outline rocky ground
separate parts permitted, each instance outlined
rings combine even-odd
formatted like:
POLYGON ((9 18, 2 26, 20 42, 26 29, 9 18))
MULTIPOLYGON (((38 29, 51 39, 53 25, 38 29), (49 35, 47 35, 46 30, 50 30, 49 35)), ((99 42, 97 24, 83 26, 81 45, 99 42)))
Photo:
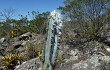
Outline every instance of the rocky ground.
POLYGON ((63 55, 63 60, 62 64, 59 60, 56 65, 55 70, 110 70, 110 65, 109 67, 110 61, 110 51, 106 50, 110 48, 109 47, 102 44, 98 42, 94 41, 91 42, 89 42, 87 47, 83 48, 80 47, 80 45, 74 46, 73 44, 72 46, 68 45, 62 46, 64 47, 59 50, 60 51, 59 53, 60 55, 62 51, 64 53, 62 53, 63 55), (101 47, 103 46, 104 48, 101 47))
MULTIPOLYGON (((31 62, 31 58, 32 59, 32 63, 31 63, 26 65, 32 65, 33 62, 34 65, 33 61, 34 59, 33 58, 35 58, 35 60, 39 59, 34 57, 37 57, 33 55, 36 54, 36 56, 38 51, 39 53, 39 49, 41 52, 43 47, 41 46, 45 46, 43 44, 45 40, 45 36, 40 34, 30 33, 32 32, 28 32, 26 33, 21 35, 10 39, 9 37, 4 37, 0 39, 0 61, 2 61, 3 57, 8 54, 10 53, 14 54, 13 53, 19 54, 17 53, 20 53, 24 55, 24 61, 23 59, 24 64, 26 60, 26 64, 27 63, 31 62), (38 48, 35 50, 35 48, 30 48, 29 50, 30 45, 31 46, 38 48), (36 51, 35 53, 33 52, 36 51), (42 45, 39 45, 40 44, 42 45), (29 52, 30 51, 32 52, 29 52), (29 62, 28 61, 29 59, 29 62)), ((1 70, 5 67, 1 66, 4 64, 0 63, 0 70, 1 70)), ((19 68, 20 70, 23 68, 19 68)), ((23 65, 22 67, 24 67, 23 65)))
MULTIPOLYGON (((59 45, 58 53, 58 57, 55 64, 56 64, 54 68, 56 70, 110 70, 110 50, 109 46, 107 46, 99 42, 95 41, 91 41, 91 42, 86 43, 83 45, 74 44, 70 45, 72 44, 61 43, 60 47, 59 45)), ((26 52, 26 47, 28 42, 31 41, 31 43, 35 44, 35 45, 39 43, 44 43, 45 37, 46 36, 40 35, 36 35, 38 34, 27 32, 29 33, 26 33, 18 37, 13 38, 9 40, 10 39, 6 38, 5 37, 0 39, 1 46, 0 49, 0 62, 1 60, 5 54, 10 53, 8 52, 12 52, 12 49, 15 48, 17 53, 22 53, 26 52), (8 42, 9 41, 11 42, 8 42)), ((19 65, 15 67, 15 70, 42 70, 42 65, 43 67, 42 61, 37 57, 27 60, 23 61, 22 64, 19 65)), ((0 68, 0 70, 3 70, 4 67, 2 65, 0 68)), ((76 43, 75 40, 74 43, 76 43)), ((1 65, 3 64, 0 64, 0 66, 1 65)))

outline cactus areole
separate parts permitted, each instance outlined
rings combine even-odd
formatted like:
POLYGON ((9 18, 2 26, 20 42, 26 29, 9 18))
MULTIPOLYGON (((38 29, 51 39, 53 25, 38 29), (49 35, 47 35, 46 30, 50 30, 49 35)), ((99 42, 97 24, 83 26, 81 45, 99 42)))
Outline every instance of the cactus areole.
POLYGON ((60 32, 62 27, 62 23, 61 18, 59 13, 54 10, 55 11, 51 12, 49 20, 48 30, 48 34, 46 43, 44 51, 44 61, 43 70, 53 70, 53 65, 55 65, 55 60, 57 57, 57 53, 58 43, 58 39, 61 34, 61 32, 60 32))

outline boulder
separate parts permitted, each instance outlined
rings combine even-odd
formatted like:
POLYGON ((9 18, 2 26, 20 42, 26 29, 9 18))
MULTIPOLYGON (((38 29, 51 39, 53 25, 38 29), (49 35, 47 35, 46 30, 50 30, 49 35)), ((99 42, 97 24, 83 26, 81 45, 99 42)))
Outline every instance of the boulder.
POLYGON ((26 32, 28 33, 23 34, 20 36, 19 37, 20 42, 22 40, 29 40, 32 36, 31 32, 26 32))
POLYGON ((4 43, 6 40, 6 38, 4 37, 0 39, 0 43, 4 43))
POLYGON ((15 70, 42 70, 42 62, 37 58, 33 58, 35 59, 32 59, 28 61, 24 62, 20 65, 16 66, 15 70))

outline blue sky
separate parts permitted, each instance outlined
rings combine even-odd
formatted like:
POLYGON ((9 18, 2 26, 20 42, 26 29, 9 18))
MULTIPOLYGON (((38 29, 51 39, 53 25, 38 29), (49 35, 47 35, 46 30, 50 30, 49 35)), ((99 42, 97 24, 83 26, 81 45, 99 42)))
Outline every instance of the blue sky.
POLYGON ((0 11, 4 9, 12 8, 17 10, 16 11, 16 12, 23 15, 26 15, 28 11, 32 11, 33 10, 41 12, 50 11, 52 11, 60 6, 64 5, 63 4, 63 1, 65 0, 0 0, 0 11))

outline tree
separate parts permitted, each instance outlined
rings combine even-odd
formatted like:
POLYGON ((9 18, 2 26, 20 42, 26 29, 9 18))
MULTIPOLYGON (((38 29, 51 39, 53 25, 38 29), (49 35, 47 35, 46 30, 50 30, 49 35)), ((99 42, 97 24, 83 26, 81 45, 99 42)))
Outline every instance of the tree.
POLYGON ((9 8, 11 9, 3 9, 0 13, 1 18, 2 18, 7 21, 8 20, 12 19, 12 18, 15 14, 15 9, 9 8))
MULTIPOLYGON (((41 13, 36 13, 35 15, 35 12, 33 17, 35 17, 31 20, 30 21, 30 26, 29 24, 30 30, 32 30, 34 32, 41 33, 45 33, 46 28, 49 14, 51 13, 49 12, 45 12, 41 13)), ((33 12, 32 11, 32 13, 33 13, 33 12)))
POLYGON ((15 14, 15 10, 11 8, 9 9, 3 9, 0 13, 0 18, 4 20, 3 22, 3 26, 0 28, 3 28, 3 32, 6 34, 8 34, 8 33, 11 28, 11 24, 14 19, 13 18, 15 14))
POLYGON ((110 0, 66 0, 65 2, 64 0, 64 5, 66 6, 62 7, 59 7, 60 11, 61 9, 62 14, 68 18, 66 21, 67 23, 70 22, 68 25, 69 25, 68 29, 69 27, 70 31, 73 31, 77 33, 80 38, 89 38, 91 41, 91 39, 95 39, 99 36, 102 36, 102 34, 106 33, 109 28, 110 30, 110 27, 105 27, 109 25, 110 25, 109 21, 107 20, 110 20, 110 18, 108 17, 110 17, 109 13, 110 13, 108 9, 110 9, 110 0))

